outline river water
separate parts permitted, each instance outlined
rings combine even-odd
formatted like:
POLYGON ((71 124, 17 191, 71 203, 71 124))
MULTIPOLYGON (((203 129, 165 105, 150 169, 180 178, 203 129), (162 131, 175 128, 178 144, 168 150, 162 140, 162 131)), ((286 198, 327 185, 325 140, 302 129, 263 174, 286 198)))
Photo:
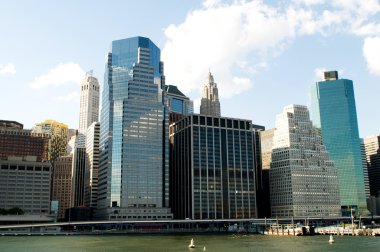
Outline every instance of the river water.
POLYGON ((266 251, 272 252, 283 251, 316 251, 320 252, 329 251, 380 251, 380 237, 366 237, 336 236, 333 244, 328 244, 329 236, 295 237, 279 237, 259 235, 203 235, 196 234, 192 235, 98 235, 86 236, 82 235, 62 236, 0 236, 0 251, 8 251, 12 252, 25 251, 52 251, 56 252, 60 251, 81 252, 135 251, 170 252, 174 251, 201 252, 205 246, 207 252, 214 252, 237 251, 241 252, 266 251), (188 245, 192 237, 196 246, 194 249, 189 249, 188 245))

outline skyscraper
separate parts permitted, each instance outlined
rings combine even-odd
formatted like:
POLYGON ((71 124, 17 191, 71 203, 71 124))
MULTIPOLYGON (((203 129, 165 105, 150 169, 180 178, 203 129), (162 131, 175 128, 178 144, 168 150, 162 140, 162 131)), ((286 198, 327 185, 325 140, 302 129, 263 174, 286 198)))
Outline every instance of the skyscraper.
POLYGON ((200 114, 204 115, 213 116, 220 116, 221 114, 220 104, 219 100, 217 84, 214 81, 214 79, 211 73, 212 72, 209 72, 204 85, 203 90, 200 109, 200 114))
MULTIPOLYGON (((370 196, 370 189, 368 173, 368 167, 367 162, 366 151, 365 146, 364 139, 361 138, 360 140, 361 142, 361 154, 363 169, 363 174, 365 190, 365 196, 367 200, 370 196)), ((368 205, 367 203, 367 207, 368 209, 368 205)))
POLYGON ((322 142, 320 131, 312 126, 307 107, 300 105, 289 105, 284 108, 282 113, 276 116, 276 128, 274 134, 271 166, 269 171, 270 177, 270 194, 272 217, 289 217, 293 216, 298 217, 336 217, 341 216, 340 207, 338 181, 337 172, 322 142))
POLYGON ((86 177, 85 186, 85 206, 95 209, 97 204, 97 194, 98 180, 99 158, 99 143, 100 127, 100 123, 94 122, 88 127, 86 135, 86 164, 85 179, 86 177))
POLYGON ((270 202, 270 192, 269 173, 272 157, 273 138, 274 136, 275 128, 264 130, 259 132, 260 146, 261 168, 261 172, 257 173, 260 175, 257 180, 259 185, 259 189, 257 195, 258 198, 257 203, 259 214, 259 218, 271 217, 270 202))
POLYGON ((99 122, 99 84, 97 79, 92 76, 92 72, 88 72, 85 77, 81 84, 80 99, 79 125, 78 134, 78 147, 85 147, 85 137, 88 127, 94 122, 99 122))
POLYGON ((183 118, 193 113, 193 102, 178 89, 177 86, 171 85, 167 85, 165 86, 168 103, 169 119, 170 123, 174 122, 183 118))
POLYGON ((368 174, 370 187, 370 195, 376 197, 380 197, 380 136, 372 136, 364 139, 364 142, 366 158, 368 170, 368 174))
POLYGON ((194 114, 172 124, 170 129, 170 141, 173 148, 170 160, 171 204, 176 219, 232 219, 257 218, 256 195, 256 164, 259 160, 256 156, 256 137, 258 138, 257 130, 263 129, 263 127, 253 125, 250 120, 208 116, 194 114))
POLYGON ((168 118, 163 95, 164 85, 163 64, 160 60, 160 50, 150 39, 142 37, 131 38, 113 41, 108 55, 102 99, 100 139, 100 160, 98 194, 97 217, 103 219, 171 219, 172 215, 167 207, 169 203, 168 185, 169 181, 168 170, 168 118))
POLYGON ((32 128, 32 132, 35 133, 45 133, 49 134, 50 138, 49 145, 49 158, 50 162, 54 165, 55 160, 59 157, 65 155, 66 150, 66 146, 68 139, 67 140, 68 127, 67 125, 53 120, 45 120, 44 122, 38 123, 37 123, 35 127, 32 128))
POLYGON ((84 206, 85 200, 85 192, 86 176, 85 178, 86 170, 86 149, 84 148, 74 148, 74 151, 72 159, 72 183, 71 202, 71 206, 73 207, 84 206))
POLYGON ((57 159, 55 163, 55 167, 53 177, 53 181, 52 200, 58 201, 58 219, 64 219, 66 209, 71 208, 72 182, 72 156, 62 156, 57 159))
POLYGON ((88 143, 87 138, 88 129, 93 123, 97 123, 99 119, 99 87, 98 80, 92 76, 92 71, 85 74, 85 76, 81 84, 80 91, 79 129, 73 150, 72 165, 72 180, 71 207, 95 205, 97 202, 92 200, 93 196, 92 190, 89 186, 93 181, 97 181, 97 177, 92 176, 97 175, 97 162, 95 167, 93 162, 93 147, 99 145, 99 138, 92 135, 90 136, 90 140, 96 140, 96 143, 88 143), (87 149, 87 145, 90 149, 90 154, 87 149), (92 172, 94 168, 96 172, 92 172))
POLYGON ((342 79, 338 79, 338 74, 335 70, 330 72, 325 72, 325 80, 318 82, 312 86, 311 93, 311 117, 313 122, 316 127, 321 129, 322 133, 323 142, 338 172, 341 206, 343 215, 348 217, 351 213, 352 208, 357 215, 357 208, 361 215, 368 213, 366 205, 365 195, 365 191, 359 134, 353 84, 352 80, 342 79))
POLYGON ((270 166, 272 158, 273 138, 274 136, 275 128, 271 128, 273 129, 270 129, 263 131, 260 132, 261 148, 262 165, 262 169, 265 170, 271 169, 270 168, 270 166))

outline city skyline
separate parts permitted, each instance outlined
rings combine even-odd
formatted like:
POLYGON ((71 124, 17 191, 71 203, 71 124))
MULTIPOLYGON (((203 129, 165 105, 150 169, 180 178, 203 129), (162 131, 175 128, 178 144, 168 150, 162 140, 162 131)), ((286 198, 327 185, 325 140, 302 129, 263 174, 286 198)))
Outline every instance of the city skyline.
POLYGON ((86 72, 93 69, 102 89, 106 53, 111 41, 128 37, 143 36, 151 38, 162 51, 167 84, 175 85, 194 101, 195 113, 199 108, 203 80, 208 71, 212 72, 218 85, 220 100, 223 105, 222 116, 250 119, 253 123, 263 125, 267 128, 274 127, 274 119, 279 109, 288 104, 300 104, 309 105, 309 91, 312 85, 323 78, 315 76, 316 72, 320 73, 322 69, 339 71, 342 78, 354 80, 360 137, 379 134, 380 118, 376 117, 376 96, 379 92, 380 61, 376 57, 380 51, 380 1, 326 1, 322 0, 264 1, 241 1, 194 0, 180 2, 168 1, 163 4, 149 1, 129 2, 115 1, 90 5, 71 1, 56 3, 17 1, 3 4, 0 13, 0 22, 9 24, 1 30, 0 52, 2 56, 0 63, 0 84, 2 88, 2 97, 0 105, 4 108, 0 113, 0 119, 18 121, 29 129, 37 123, 49 119, 68 124, 70 128, 78 128, 80 82, 86 72), (143 9, 147 22, 136 22, 143 9))

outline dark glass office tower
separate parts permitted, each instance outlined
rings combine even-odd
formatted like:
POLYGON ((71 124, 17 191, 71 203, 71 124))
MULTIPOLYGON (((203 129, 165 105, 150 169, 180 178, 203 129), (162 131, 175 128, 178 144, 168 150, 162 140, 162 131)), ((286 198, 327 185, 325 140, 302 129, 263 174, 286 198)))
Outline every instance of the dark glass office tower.
POLYGON ((100 140, 100 160, 98 194, 97 218, 104 219, 167 219, 173 217, 168 206, 169 202, 168 193, 168 118, 164 101, 164 85, 163 64, 160 60, 160 50, 150 39, 142 37, 131 38, 113 41, 107 60, 102 100, 100 140))
POLYGON ((374 197, 380 197, 380 136, 371 136, 364 139, 364 144, 366 157, 366 161, 368 170, 369 183, 370 187, 370 195, 374 197))
POLYGON ((189 99, 190 98, 186 96, 176 87, 178 86, 170 85, 166 85, 165 88, 166 89, 167 101, 169 109, 169 122, 170 124, 183 118, 193 113, 193 101, 189 99))
MULTIPOLYGON (((194 114, 170 125, 170 140, 172 148, 170 178, 171 204, 175 219, 230 219, 253 218, 257 217, 256 198, 256 157, 255 148, 257 135, 251 121, 247 120, 199 115, 194 114)), ((260 130, 264 128, 257 126, 260 130)))
POLYGON ((343 79, 338 79, 338 75, 337 71, 325 72, 325 80, 318 82, 312 86, 311 95, 311 117, 314 125, 322 130, 322 140, 329 154, 330 158, 334 161, 334 165, 337 170, 339 183, 341 208, 343 216, 349 216, 353 208, 356 215, 358 209, 360 215, 368 213, 366 205, 363 171, 361 152, 355 101, 353 83, 351 80, 343 79))

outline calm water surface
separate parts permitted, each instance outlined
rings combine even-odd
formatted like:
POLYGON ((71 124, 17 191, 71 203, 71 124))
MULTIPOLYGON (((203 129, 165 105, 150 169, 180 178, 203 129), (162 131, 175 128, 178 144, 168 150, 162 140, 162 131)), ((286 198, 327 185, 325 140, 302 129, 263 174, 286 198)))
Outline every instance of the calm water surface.
POLYGON ((190 236, 186 235, 123 235, 81 236, 32 236, 0 237, 0 251, 65 251, 82 252, 134 251, 155 251, 160 252, 183 251, 192 252, 203 251, 204 245, 207 252, 243 251, 241 252, 262 251, 317 251, 321 252, 326 251, 380 251, 380 237, 353 237, 343 236, 335 237, 335 244, 328 244, 329 236, 297 237, 272 237, 260 235, 247 235, 243 236, 233 235, 194 235, 190 236), (190 250, 187 246, 193 237, 196 248, 190 250))

